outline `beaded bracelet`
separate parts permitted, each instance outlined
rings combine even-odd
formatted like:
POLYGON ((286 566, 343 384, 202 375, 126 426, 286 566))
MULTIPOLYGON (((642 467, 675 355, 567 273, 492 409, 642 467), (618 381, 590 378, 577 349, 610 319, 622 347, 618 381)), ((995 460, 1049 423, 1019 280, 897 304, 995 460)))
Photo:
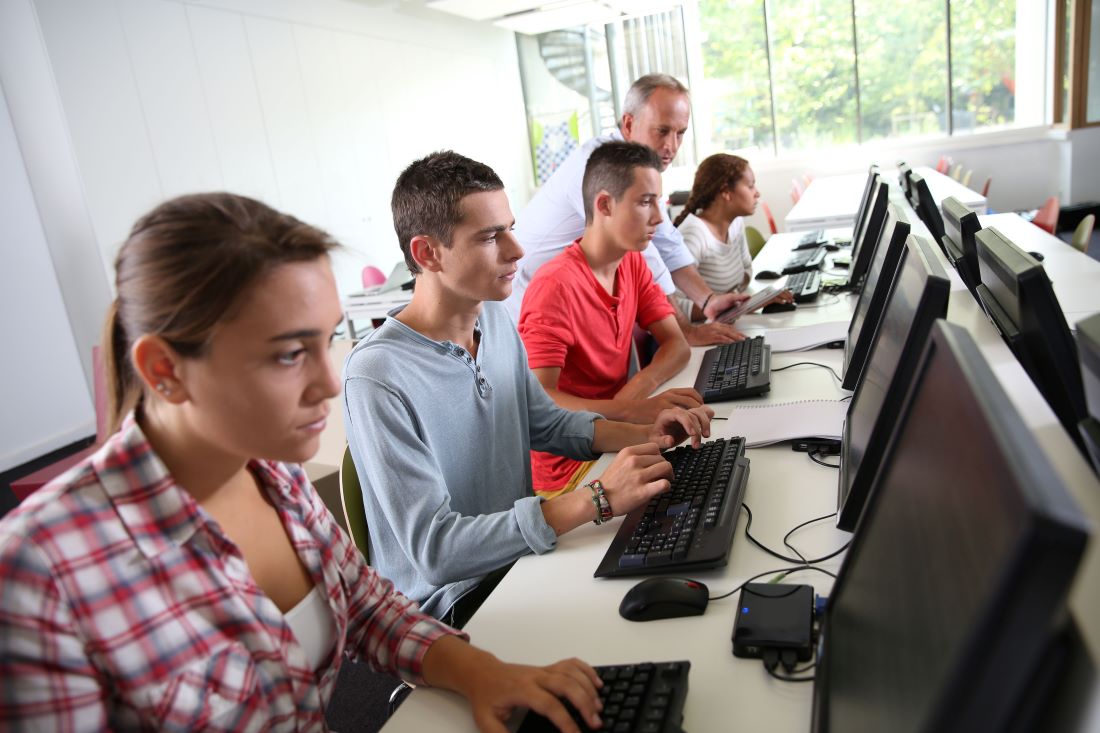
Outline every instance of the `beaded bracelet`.
POLYGON ((592 500, 596 510, 597 515, 594 523, 599 525, 612 519, 613 513, 603 485, 600 480, 595 480, 586 484, 592 493, 592 500))

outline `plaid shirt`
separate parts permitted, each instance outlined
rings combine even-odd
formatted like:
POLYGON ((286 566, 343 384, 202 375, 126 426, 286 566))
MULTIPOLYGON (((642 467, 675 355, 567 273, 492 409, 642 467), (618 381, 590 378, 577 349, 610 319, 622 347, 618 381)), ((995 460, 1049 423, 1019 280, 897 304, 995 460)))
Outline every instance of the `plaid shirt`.
POLYGON ((374 667, 420 683, 422 658, 432 641, 454 631, 422 613, 369 567, 318 497, 300 467, 256 460, 249 466, 268 493, 297 552, 315 584, 323 589, 336 622, 336 644, 327 666, 315 674, 281 612, 253 581, 240 552, 214 521, 168 473, 131 415, 99 452, 38 492, 0 522, 0 729, 71 730, 325 730, 324 713, 342 657, 362 655, 374 667))

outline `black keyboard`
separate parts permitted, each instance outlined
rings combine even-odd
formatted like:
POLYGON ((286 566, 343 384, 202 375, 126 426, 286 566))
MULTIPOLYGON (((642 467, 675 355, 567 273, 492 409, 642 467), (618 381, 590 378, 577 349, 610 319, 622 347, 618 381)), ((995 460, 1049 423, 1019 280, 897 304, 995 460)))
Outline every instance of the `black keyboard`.
POLYGON ((824 230, 815 230, 805 233, 800 239, 798 243, 793 249, 798 250, 811 249, 824 242, 824 230))
POLYGON ((824 261, 827 251, 824 246, 820 246, 812 250, 799 251, 794 254, 788 261, 783 269, 782 274, 790 274, 808 270, 819 269, 824 261))
MULTIPOLYGON (((598 730, 602 733, 682 733, 683 706, 687 695, 690 662, 685 661, 599 666, 594 667, 605 685, 598 691, 604 706, 601 715, 603 726, 599 729, 591 729, 570 705, 566 704, 580 730, 586 732, 598 730)), ((557 733, 557 728, 545 717, 530 711, 516 733, 557 733)))
POLYGON ((699 569, 721 566, 727 562, 749 474, 749 462, 745 455, 745 442, 742 437, 710 440, 697 449, 684 445, 666 452, 663 456, 672 463, 674 475, 671 488, 625 516, 608 550, 595 573, 595 577, 627 576, 660 573, 687 573, 699 569))
POLYGON ((793 294, 796 303, 808 302, 816 299, 820 291, 821 283, 821 273, 817 270, 809 270, 790 275, 786 281, 785 288, 793 294))
POLYGON ((766 345, 762 335, 742 341, 719 345, 708 350, 704 355, 694 387, 707 403, 759 395, 770 391, 770 346, 766 345))

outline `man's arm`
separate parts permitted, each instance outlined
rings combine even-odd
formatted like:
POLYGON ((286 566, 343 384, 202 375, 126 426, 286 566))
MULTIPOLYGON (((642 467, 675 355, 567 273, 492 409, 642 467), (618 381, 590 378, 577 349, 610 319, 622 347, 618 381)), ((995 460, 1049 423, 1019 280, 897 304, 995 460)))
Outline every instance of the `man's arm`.
MULTIPOLYGON (((648 330, 659 345, 649 364, 637 372, 623 387, 616 396, 624 399, 635 400, 643 399, 654 393, 657 389, 686 366, 690 357, 690 349, 673 315, 651 323, 648 330)), ((697 405, 682 405, 691 408, 697 405)))

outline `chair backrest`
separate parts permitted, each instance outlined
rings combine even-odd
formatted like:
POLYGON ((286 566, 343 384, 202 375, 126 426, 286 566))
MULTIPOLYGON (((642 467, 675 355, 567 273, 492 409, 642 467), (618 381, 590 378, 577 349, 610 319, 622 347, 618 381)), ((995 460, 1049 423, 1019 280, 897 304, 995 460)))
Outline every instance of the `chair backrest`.
POLYGON ((1057 197, 1051 195, 1046 201, 1033 218, 1032 222, 1052 235, 1056 233, 1056 227, 1060 209, 1059 201, 1057 197))
POLYGON ((386 275, 377 267, 368 265, 363 268, 362 273, 362 284, 364 288, 386 283, 386 275))
POLYGON ((963 175, 961 182, 963 186, 969 188, 973 174, 973 169, 967 169, 963 175))
POLYGON ((992 179, 990 175, 985 181, 981 193, 982 197, 988 197, 989 190, 991 185, 992 179))
POLYGON ((1072 245, 1081 252, 1087 252, 1094 227, 1096 214, 1089 214, 1082 219, 1075 230, 1074 234, 1071 241, 1072 245))
POLYGON ((962 164, 958 164, 953 167, 950 173, 951 177, 957 181, 960 181, 963 167, 962 164))
POLYGON ((760 231, 751 226, 746 226, 745 231, 749 251, 752 258, 756 256, 763 247, 766 241, 760 231))
POLYGON ((339 473, 339 478, 342 508, 347 527, 353 541, 368 563, 370 562, 369 543, 369 534, 361 486, 357 474, 349 446, 345 446, 339 473))
POLYGON ((761 207, 766 217, 772 234, 777 234, 777 226, 773 215, 770 209, 766 203, 761 202, 761 207))
POLYGON ((936 171, 942 174, 947 174, 950 168, 951 163, 951 159, 946 156, 941 156, 935 167, 936 171))

